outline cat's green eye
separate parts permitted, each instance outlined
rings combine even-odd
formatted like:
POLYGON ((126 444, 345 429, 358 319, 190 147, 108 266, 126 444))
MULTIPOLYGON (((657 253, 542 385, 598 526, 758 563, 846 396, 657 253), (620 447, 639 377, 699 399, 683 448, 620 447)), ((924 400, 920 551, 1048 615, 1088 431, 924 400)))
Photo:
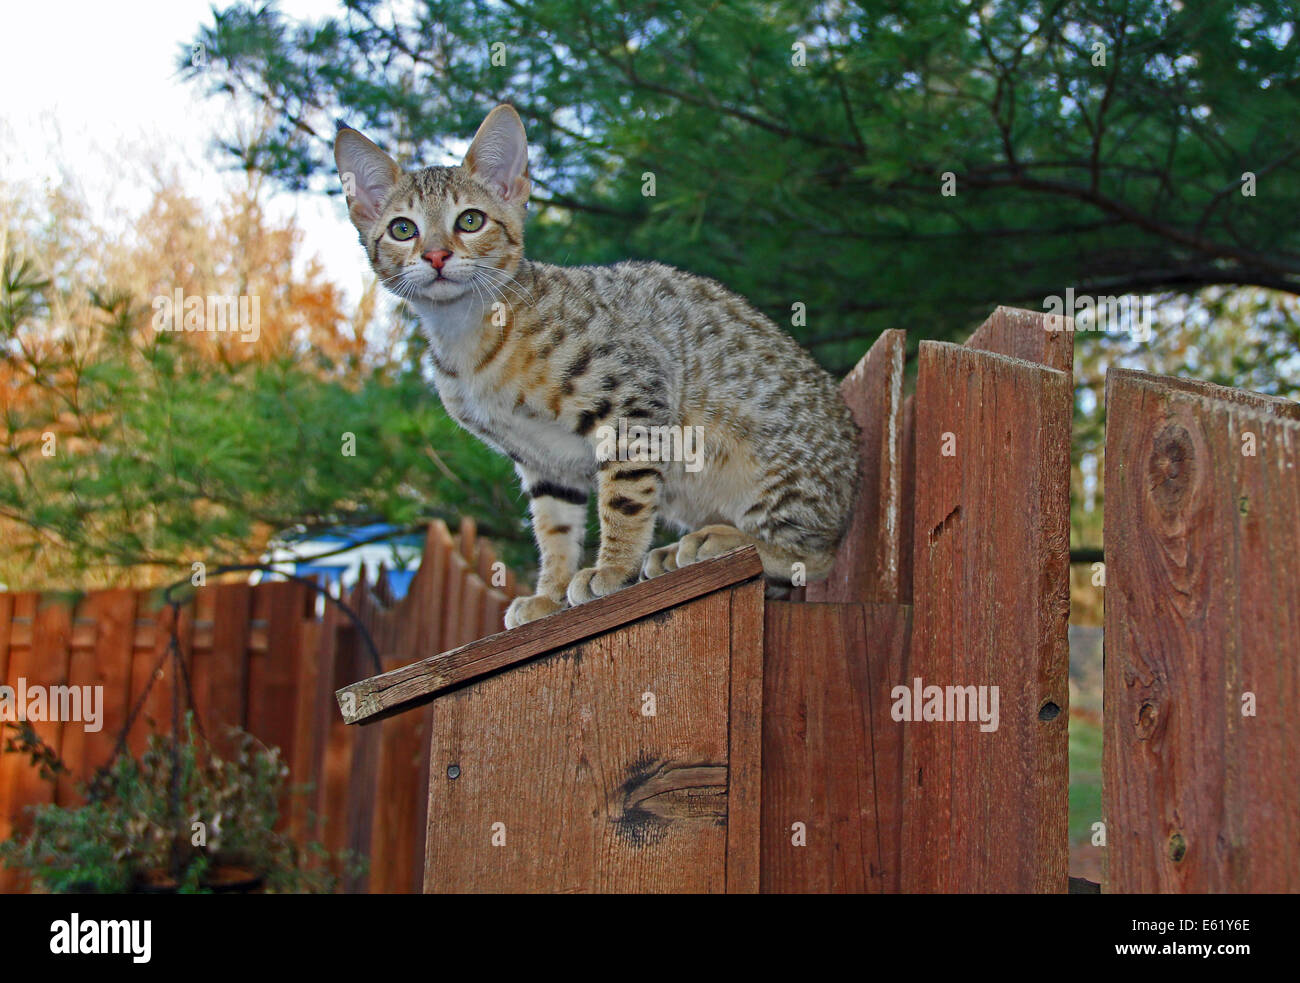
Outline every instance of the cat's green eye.
POLYGON ((395 239, 401 241, 409 240, 417 234, 418 230, 414 222, 405 218, 397 218, 390 223, 388 227, 389 234, 395 239))
POLYGON ((478 232, 483 226, 487 217, 482 211, 475 209, 470 209, 460 214, 457 219, 455 224, 457 229, 464 232, 478 232))

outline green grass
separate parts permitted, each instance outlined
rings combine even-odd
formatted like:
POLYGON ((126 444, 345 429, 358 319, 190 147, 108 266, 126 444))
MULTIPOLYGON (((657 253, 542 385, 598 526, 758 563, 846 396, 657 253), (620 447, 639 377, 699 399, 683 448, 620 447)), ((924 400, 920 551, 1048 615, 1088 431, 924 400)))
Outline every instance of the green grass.
POLYGON ((1102 819, 1101 785, 1102 732, 1100 727, 1084 719, 1075 717, 1070 720, 1069 735, 1069 819, 1070 838, 1072 842, 1089 842, 1092 834, 1092 824, 1102 819))

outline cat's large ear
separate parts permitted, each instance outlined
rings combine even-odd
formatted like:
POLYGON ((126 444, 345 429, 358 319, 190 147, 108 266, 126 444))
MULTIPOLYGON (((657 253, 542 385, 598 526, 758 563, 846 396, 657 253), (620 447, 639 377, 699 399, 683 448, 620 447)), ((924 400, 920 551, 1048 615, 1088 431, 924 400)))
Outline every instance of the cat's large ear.
POLYGON ((339 126, 333 150, 349 207, 350 217, 359 231, 366 233, 378 218, 382 204, 401 174, 397 164, 377 146, 358 131, 349 127, 339 126))
POLYGON ((531 188, 528 169, 526 134, 522 121, 512 106, 501 104, 491 111, 479 128, 463 162, 463 166, 476 179, 499 193, 509 203, 526 201, 531 188))

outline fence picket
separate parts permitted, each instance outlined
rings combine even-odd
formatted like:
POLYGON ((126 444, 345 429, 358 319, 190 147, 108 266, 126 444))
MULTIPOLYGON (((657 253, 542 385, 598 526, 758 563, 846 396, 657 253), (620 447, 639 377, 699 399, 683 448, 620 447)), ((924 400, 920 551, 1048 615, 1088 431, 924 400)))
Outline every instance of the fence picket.
POLYGON ((1295 892, 1300 890, 1300 787, 1294 778, 1300 762, 1300 672, 1294 652, 1300 621, 1300 405, 1263 396, 1124 370, 1111 370, 1107 379, 1106 498, 1106 640, 1103 760, 1103 810, 1107 833, 1105 890, 1113 892, 1295 892))
POLYGON ((900 600, 902 442, 901 415, 905 331, 888 329, 881 336, 839 387, 861 432, 858 497, 853 518, 828 578, 808 585, 806 599, 810 601, 864 602, 896 602, 900 600))
POLYGON ((916 400, 916 486, 913 587, 916 620, 908 676, 893 685, 952 687, 977 687, 991 709, 994 691, 1000 700, 998 729, 986 733, 981 722, 955 721, 956 699, 942 718, 904 723, 904 857, 900 867, 904 891, 1066 891, 1067 881, 1068 555, 1071 380, 1064 372, 967 347, 921 342, 916 400))

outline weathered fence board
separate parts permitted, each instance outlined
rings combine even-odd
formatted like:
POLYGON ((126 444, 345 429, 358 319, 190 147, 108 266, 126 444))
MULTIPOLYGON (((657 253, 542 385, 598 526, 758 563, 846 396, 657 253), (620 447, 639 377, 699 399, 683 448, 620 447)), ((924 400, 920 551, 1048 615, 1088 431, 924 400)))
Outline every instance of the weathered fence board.
POLYGON ((888 690, 903 676, 910 629, 910 608, 894 605, 785 603, 769 601, 766 609, 763 716, 762 891, 775 893, 832 892, 897 892, 901 806, 899 785, 902 731, 889 717, 888 690))
MULTIPOLYGON (((348 833, 347 789, 353 743, 352 736, 336 715, 323 716, 318 713, 325 731, 321 779, 314 800, 321 818, 320 835, 322 844, 334 854, 346 848, 348 833)), ((332 701, 333 691, 346 682, 362 676, 374 667, 350 666, 345 661, 353 652, 343 635, 352 630, 341 610, 328 603, 324 609, 319 640, 321 669, 318 685, 322 688, 318 698, 332 701)))
POLYGON ((861 431, 860 448, 859 491, 852 521, 827 579, 807 585, 807 601, 900 602, 902 439, 901 421, 905 331, 887 329, 844 380, 839 388, 861 431))
POLYGON ((746 577, 761 575, 761 564, 753 547, 724 554, 725 562, 698 563, 682 568, 676 576, 637 583, 617 593, 566 610, 563 617, 543 618, 461 647, 429 656, 417 662, 344 687, 337 693, 341 714, 350 723, 369 723, 431 701, 437 694, 519 662, 658 611, 733 582, 739 570, 746 577))
POLYGON ((1067 882, 1067 800, 1069 444, 1072 382, 1065 372, 969 348, 923 341, 920 349, 916 405, 916 485, 913 586, 915 625, 908 675, 899 685, 922 688, 908 703, 915 714, 929 686, 943 688, 945 719, 904 722, 904 891, 1065 891, 1067 882), (966 720, 973 708, 989 713, 988 724, 966 720), (975 708, 968 704, 972 692, 988 702, 975 708), (999 703, 996 730, 991 717, 995 692, 999 703), (948 687, 964 688, 947 700, 948 687))
POLYGON ((764 584, 756 579, 730 590, 730 689, 728 700, 729 725, 727 878, 726 893, 755 893, 761 886, 762 731, 765 651, 764 584))
POLYGON ((1107 837, 1105 889, 1114 892, 1295 892, 1300 886, 1300 662, 1295 655, 1300 629, 1300 421, 1300 405, 1255 394, 1113 369, 1107 379, 1106 512, 1106 633, 1103 792, 1107 837))
POLYGON ((314 804, 313 786, 320 780, 324 752, 323 715, 315 712, 325 691, 320 679, 324 671, 320 663, 320 647, 318 639, 321 623, 313 619, 304 618, 298 625, 298 672, 294 690, 291 721, 294 729, 293 754, 286 762, 290 768, 290 780, 302 793, 294 795, 290 803, 288 831, 297 840, 314 839, 317 834, 312 815, 314 804))
POLYGON ((168 646, 172 625, 172 612, 169 606, 163 604, 157 592, 148 592, 139 597, 130 675, 131 683, 130 708, 140 706, 138 723, 129 734, 127 747, 131 753, 138 756, 145 750, 150 732, 167 732, 171 724, 172 688, 171 683, 172 665, 163 657, 168 646))
MULTIPOLYGON (((758 890, 760 699, 762 680, 761 568, 752 548, 734 557, 699 565, 727 572, 724 580, 691 578, 692 592, 665 589, 688 579, 689 567, 622 592, 643 595, 636 615, 621 619, 618 632, 605 631, 583 611, 619 597, 601 599, 546 619, 554 629, 534 640, 521 628, 507 635, 518 647, 493 657, 496 672, 461 677, 465 684, 437 702, 431 746, 426 891, 754 892, 758 890)), ((498 649, 497 635, 469 647, 498 649)), ((466 666, 489 660, 463 657, 466 666)))
POLYGON ((1069 376, 1073 372, 1074 318, 1009 307, 999 306, 966 342, 966 347, 985 351, 1039 364, 1062 372, 1069 376))

